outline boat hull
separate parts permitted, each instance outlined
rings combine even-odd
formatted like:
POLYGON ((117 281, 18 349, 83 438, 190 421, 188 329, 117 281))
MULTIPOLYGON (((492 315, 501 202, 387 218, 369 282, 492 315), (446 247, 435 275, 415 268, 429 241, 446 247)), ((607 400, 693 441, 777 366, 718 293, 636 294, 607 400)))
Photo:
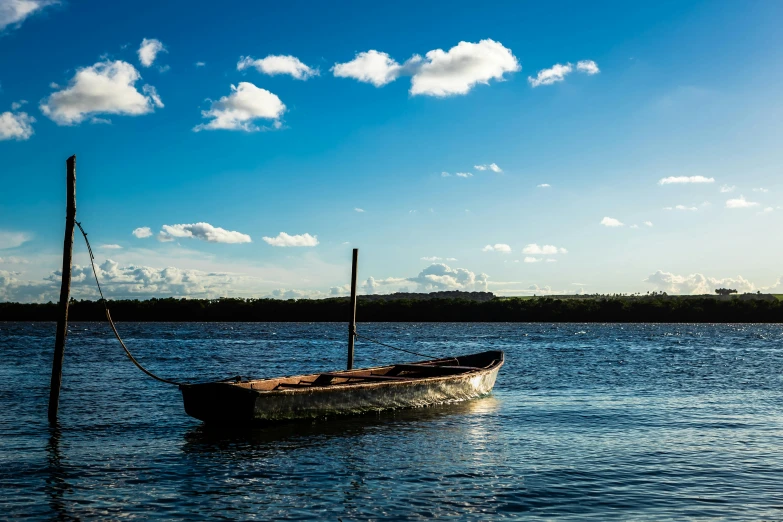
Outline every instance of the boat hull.
MULTIPOLYGON (((448 360, 453 361, 490 361, 487 366, 456 374, 385 381, 353 382, 362 378, 346 379, 344 383, 302 388, 261 390, 253 389, 254 382, 263 384, 271 380, 244 383, 223 382, 181 386, 186 413, 208 423, 269 422, 308 419, 382 411, 391 409, 410 408, 474 399, 490 393, 495 383, 498 371, 503 363, 503 352, 487 352, 448 360)), ((374 374, 381 379, 396 366, 355 370, 353 375, 374 374)), ((436 372, 440 371, 439 360, 415 364, 436 372)), ((282 378, 288 381, 299 379, 302 383, 318 376, 302 376, 295 378, 282 378)), ((442 368, 457 368, 457 366, 443 366, 442 368)))

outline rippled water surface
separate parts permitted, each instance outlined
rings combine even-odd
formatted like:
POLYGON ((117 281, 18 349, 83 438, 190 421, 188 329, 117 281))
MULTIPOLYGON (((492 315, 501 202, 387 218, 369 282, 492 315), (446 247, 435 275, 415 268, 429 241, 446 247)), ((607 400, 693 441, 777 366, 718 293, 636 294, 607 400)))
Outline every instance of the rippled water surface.
MULTIPOLYGON (((440 356, 466 354, 492 349, 505 349, 506 359, 492 396, 467 403, 269 428, 214 432, 185 415, 178 388, 150 380, 128 363, 105 323, 73 323, 67 343, 58 428, 49 428, 46 419, 54 324, 0 323, 0 518, 77 519, 273 519, 358 520, 551 518, 594 519, 783 519, 783 325, 361 324, 364 334, 413 350, 440 356)), ((214 324, 119 324, 128 345, 150 369, 172 379, 199 380, 236 375, 266 377, 339 369, 345 361, 345 324, 214 324)), ((414 357, 358 341, 357 366, 410 361, 414 357)))

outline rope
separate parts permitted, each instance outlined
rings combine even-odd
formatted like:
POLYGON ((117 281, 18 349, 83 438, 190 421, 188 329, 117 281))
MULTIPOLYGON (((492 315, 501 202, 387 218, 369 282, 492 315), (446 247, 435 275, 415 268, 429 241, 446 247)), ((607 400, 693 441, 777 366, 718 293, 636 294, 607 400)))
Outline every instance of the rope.
MULTIPOLYGON (((137 368, 150 377, 161 382, 181 387, 185 383, 181 383, 160 377, 148 370, 137 361, 129 350, 120 336, 111 317, 109 309, 100 284, 94 262, 94 256, 87 235, 80 222, 75 221, 84 238, 89 254, 92 269, 107 319, 116 337, 123 349, 126 355, 137 368)), ((416 352, 404 349, 387 344, 360 334, 354 330, 354 335, 358 337, 379 345, 395 350, 426 358, 437 359, 436 356, 416 352)), ((240 376, 225 379, 224 381, 241 380, 240 376)))
POLYGON ((432 355, 424 354, 400 348, 390 345, 368 337, 362 335, 354 331, 355 336, 377 344, 391 349, 415 355, 432 359, 437 359, 437 357, 432 355))
POLYGON ((142 366, 134 357, 124 343, 119 334, 114 323, 111 318, 107 302, 103 295, 94 262, 94 256, 86 233, 79 222, 75 222, 83 235, 86 243, 90 258, 92 269, 105 311, 107 319, 117 339, 125 352, 126 355, 136 367, 150 377, 161 382, 173 385, 180 386, 184 383, 177 382, 162 378, 156 375, 142 366))

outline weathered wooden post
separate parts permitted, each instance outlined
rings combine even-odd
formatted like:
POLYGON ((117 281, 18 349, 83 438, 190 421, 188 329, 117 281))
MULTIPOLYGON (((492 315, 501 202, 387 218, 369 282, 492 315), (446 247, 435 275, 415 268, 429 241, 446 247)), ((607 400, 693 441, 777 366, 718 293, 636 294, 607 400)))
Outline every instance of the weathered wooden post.
POLYGON ((349 325, 348 353, 347 364, 347 369, 351 370, 353 366, 354 356, 354 349, 356 329, 357 287, 357 274, 358 248, 353 248, 352 265, 351 288, 351 299, 350 303, 351 307, 351 319, 349 325))
POLYGON ((73 237, 76 213, 76 199, 75 192, 76 176, 75 167, 76 155, 67 158, 67 207, 62 270, 62 278, 55 346, 52 369, 48 416, 50 422, 55 422, 57 418, 59 398, 62 378, 62 367, 64 356, 64 350, 67 334, 67 326, 70 291, 73 237))

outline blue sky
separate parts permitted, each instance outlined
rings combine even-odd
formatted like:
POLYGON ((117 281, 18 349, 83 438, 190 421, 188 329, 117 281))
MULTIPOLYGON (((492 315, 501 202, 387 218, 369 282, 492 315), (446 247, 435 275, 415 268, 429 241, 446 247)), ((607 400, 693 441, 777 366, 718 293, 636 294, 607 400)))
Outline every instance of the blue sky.
MULTIPOLYGON (((3 185, 0 195, 0 300, 55 300, 63 230, 65 158, 77 153, 78 218, 89 232, 111 297, 320 296, 344 294, 350 273, 350 248, 359 247, 363 291, 486 290, 505 295, 587 292, 700 292, 727 285, 746 291, 781 290, 781 243, 775 239, 783 220, 780 145, 783 5, 778 2, 515 2, 478 4, 465 2, 326 5, 309 2, 271 6, 258 2, 101 2, 0 0, 0 145, 3 185), (133 230, 149 227, 149 237, 135 237, 133 230)), ((92 297, 83 244, 76 242, 76 296, 92 297)))

